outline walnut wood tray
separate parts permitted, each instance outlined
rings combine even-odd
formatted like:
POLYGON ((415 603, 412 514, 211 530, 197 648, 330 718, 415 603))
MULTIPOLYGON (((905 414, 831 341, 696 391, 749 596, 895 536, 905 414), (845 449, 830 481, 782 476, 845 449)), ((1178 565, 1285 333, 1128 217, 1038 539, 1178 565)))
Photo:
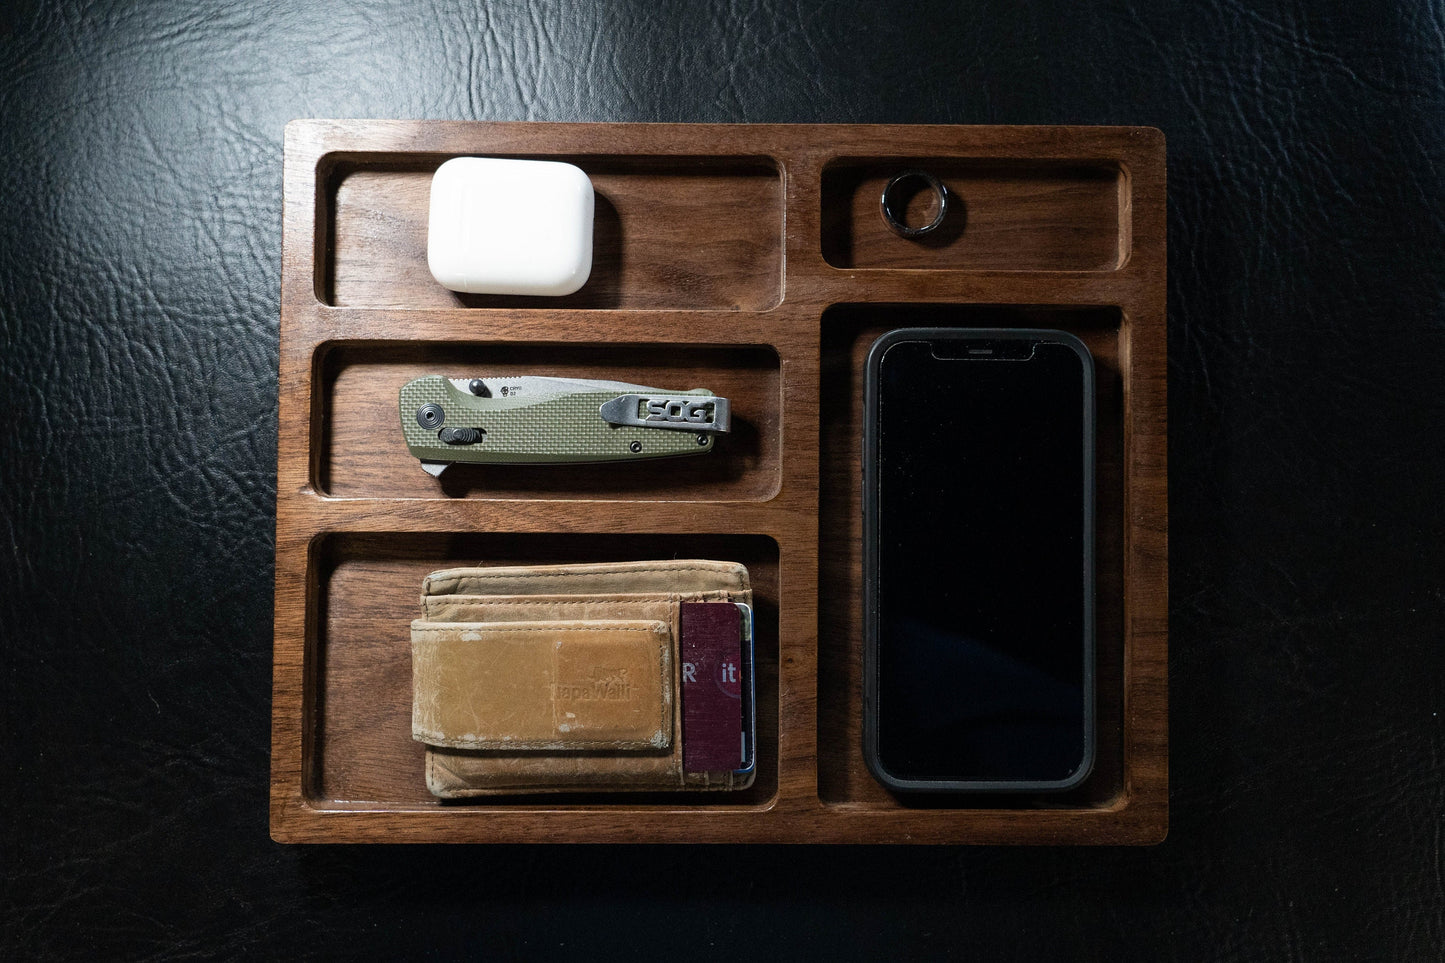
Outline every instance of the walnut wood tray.
POLYGON ((1167 566, 1164 139, 1156 129, 855 126, 774 126, 296 121, 285 131, 271 829, 277 841, 1051 843, 1144 844, 1167 832, 1167 566), (1057 327, 1081 336, 1095 356, 1098 376, 1098 763, 1088 783, 1064 797, 906 799, 889 794, 866 772, 861 751, 860 452, 863 355, 884 330, 909 325, 1057 327), (676 557, 718 558, 746 563, 754 580, 758 629, 759 777, 747 792, 514 798, 463 805, 438 803, 424 787, 422 746, 411 739, 409 629, 425 572, 459 564, 553 563, 676 557), (417 374, 528 373, 615 379, 671 387, 704 386, 732 400, 736 429, 710 455, 667 462, 561 468, 456 467, 434 480, 408 455, 397 421, 397 389, 417 374), (585 169, 597 189, 594 269, 586 287, 562 299, 456 295, 433 282, 424 259, 429 179, 438 164, 457 154, 564 159, 585 169), (885 180, 906 167, 923 167, 946 181, 962 211, 924 244, 892 236, 877 211, 885 180))

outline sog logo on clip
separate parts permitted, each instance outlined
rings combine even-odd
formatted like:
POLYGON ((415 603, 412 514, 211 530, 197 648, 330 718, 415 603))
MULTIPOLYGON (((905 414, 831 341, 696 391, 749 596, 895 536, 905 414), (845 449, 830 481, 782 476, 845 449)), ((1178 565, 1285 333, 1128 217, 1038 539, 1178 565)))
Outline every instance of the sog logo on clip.
POLYGON ((553 686, 554 699, 559 702, 584 701, 633 701, 633 685, 628 679, 628 670, 624 668, 611 669, 598 667, 593 670, 593 678, 577 682, 557 683, 553 686))
POLYGON ((657 422, 710 425, 714 420, 714 411, 715 405, 711 402, 697 404, 666 398, 651 398, 646 400, 645 422, 657 422))

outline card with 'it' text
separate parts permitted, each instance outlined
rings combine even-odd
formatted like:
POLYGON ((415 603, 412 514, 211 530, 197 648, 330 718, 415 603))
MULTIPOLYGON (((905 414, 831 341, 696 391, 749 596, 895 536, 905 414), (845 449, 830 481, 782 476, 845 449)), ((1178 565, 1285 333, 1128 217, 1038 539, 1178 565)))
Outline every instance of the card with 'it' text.
POLYGON ((744 644, 744 609, 731 602, 682 602, 681 607, 681 647, 683 765, 687 772, 735 771, 750 766, 748 738, 752 673, 750 646, 744 644))

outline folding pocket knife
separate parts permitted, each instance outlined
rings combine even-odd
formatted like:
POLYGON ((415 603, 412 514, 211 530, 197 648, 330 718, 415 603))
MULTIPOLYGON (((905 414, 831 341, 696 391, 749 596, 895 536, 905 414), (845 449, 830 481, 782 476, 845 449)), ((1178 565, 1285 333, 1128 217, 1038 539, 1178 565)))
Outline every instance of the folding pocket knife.
POLYGON ((668 391, 619 382, 538 376, 486 377, 463 379, 426 375, 402 386, 399 401, 400 420, 410 454, 420 459, 423 469, 437 477, 453 463, 506 464, 580 463, 637 460, 711 451, 715 434, 730 431, 730 403, 705 389, 668 391))

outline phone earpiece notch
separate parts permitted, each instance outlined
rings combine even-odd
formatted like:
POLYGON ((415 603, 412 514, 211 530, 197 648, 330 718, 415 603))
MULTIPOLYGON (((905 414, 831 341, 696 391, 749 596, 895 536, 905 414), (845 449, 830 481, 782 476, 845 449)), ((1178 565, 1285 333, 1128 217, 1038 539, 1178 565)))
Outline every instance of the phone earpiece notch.
POLYGON ((1038 342, 1022 339, 999 339, 995 340, 937 340, 932 343, 932 356, 938 360, 1020 361, 1031 360, 1038 342))

